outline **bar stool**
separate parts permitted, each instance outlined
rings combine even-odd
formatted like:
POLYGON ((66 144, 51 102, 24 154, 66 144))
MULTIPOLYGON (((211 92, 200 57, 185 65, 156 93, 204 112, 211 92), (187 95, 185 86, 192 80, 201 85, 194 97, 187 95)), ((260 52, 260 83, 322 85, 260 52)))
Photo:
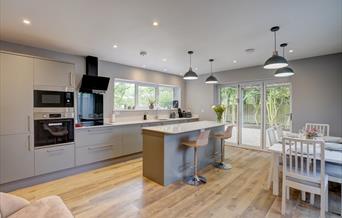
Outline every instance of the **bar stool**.
POLYGON ((228 139, 232 137, 232 130, 234 126, 235 125, 231 125, 227 126, 226 130, 222 133, 215 134, 215 136, 216 138, 221 140, 221 158, 220 162, 218 162, 214 163, 214 167, 221 169, 227 170, 232 168, 232 166, 233 165, 224 163, 224 153, 225 155, 224 146, 224 140, 228 139))
POLYGON ((198 175, 198 147, 206 146, 208 145, 210 130, 202 130, 198 137, 195 141, 186 141, 182 142, 183 145, 194 148, 194 174, 185 179, 185 182, 190 185, 197 186, 203 184, 205 184, 207 181, 205 177, 201 176, 198 175))

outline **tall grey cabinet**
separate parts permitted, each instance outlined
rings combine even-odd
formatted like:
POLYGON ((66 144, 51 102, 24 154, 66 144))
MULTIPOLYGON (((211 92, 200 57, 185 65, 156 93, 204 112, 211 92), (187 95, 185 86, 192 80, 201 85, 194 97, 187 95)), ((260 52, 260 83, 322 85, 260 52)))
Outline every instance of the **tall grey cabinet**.
POLYGON ((33 84, 34 58, 4 53, 0 53, 0 184, 29 177, 34 176, 34 157, 33 134, 33 84))

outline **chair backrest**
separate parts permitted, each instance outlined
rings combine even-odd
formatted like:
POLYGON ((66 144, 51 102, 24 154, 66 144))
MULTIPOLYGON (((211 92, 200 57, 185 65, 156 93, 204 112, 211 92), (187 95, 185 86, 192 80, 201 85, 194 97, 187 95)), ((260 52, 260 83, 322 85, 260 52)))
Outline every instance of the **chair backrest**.
POLYGON ((329 136, 329 132, 330 128, 329 124, 325 124, 311 123, 306 123, 305 126, 305 130, 312 129, 314 128, 317 129, 320 134, 322 134, 322 136, 329 136))
POLYGON ((210 130, 201 130, 201 131, 196 141, 196 145, 199 146, 204 146, 208 145, 209 140, 210 130))
POLYGON ((324 178, 325 174, 325 158, 324 141, 311 140, 290 138, 284 137, 282 141, 282 146, 283 154, 287 154, 283 156, 283 173, 287 176, 308 181, 316 181, 318 174, 320 174, 320 181, 322 182, 324 178), (318 162, 321 166, 316 166, 318 162))
POLYGON ((271 127, 266 130, 266 131, 269 141, 270 146, 275 145, 273 144, 277 143, 277 141, 276 132, 274 127, 271 127))
POLYGON ((282 141, 283 135, 284 137, 283 131, 283 127, 280 125, 276 125, 275 128, 277 136, 277 141, 280 141, 278 142, 282 141))
POLYGON ((228 125, 225 130, 224 133, 224 138, 227 139, 231 138, 232 136, 232 132, 234 125, 228 125))

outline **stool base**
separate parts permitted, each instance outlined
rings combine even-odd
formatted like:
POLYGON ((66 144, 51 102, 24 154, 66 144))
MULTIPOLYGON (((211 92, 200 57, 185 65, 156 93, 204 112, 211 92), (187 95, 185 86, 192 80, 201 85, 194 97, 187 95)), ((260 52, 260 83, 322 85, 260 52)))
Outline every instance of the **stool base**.
POLYGON ((219 169, 228 170, 232 168, 232 165, 231 164, 227 164, 223 162, 216 162, 215 164, 214 162, 214 167, 219 169))
POLYGON ((189 177, 185 179, 185 183, 186 183, 193 186, 198 186, 206 183, 207 181, 205 177, 201 176, 189 176, 189 177))

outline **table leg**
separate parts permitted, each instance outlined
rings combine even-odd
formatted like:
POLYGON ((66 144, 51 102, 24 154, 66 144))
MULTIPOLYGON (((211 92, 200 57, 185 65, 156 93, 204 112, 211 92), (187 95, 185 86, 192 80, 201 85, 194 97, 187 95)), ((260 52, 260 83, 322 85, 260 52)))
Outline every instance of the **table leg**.
POLYGON ((272 153, 271 157, 271 160, 270 165, 269 172, 267 180, 267 189, 270 189, 272 184, 273 176, 273 168, 274 162, 273 164, 274 160, 274 156, 273 158, 274 155, 272 153))
POLYGON ((280 155, 277 153, 273 152, 273 195, 274 195, 278 196, 279 194, 279 159, 280 155))

